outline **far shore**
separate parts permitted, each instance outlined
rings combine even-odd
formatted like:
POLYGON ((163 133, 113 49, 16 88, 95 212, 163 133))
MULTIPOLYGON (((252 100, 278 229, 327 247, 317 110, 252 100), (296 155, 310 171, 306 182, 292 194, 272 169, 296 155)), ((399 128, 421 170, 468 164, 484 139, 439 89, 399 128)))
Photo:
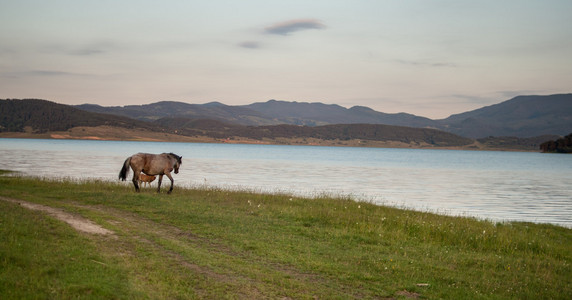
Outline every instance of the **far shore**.
POLYGON ((312 138, 296 138, 254 139, 239 137, 230 137, 222 139, 205 136, 187 136, 162 132, 157 132, 139 129, 131 129, 106 126, 100 126, 96 127, 75 127, 66 131, 60 131, 40 133, 29 132, 0 132, 0 138, 43 139, 64 139, 87 140, 132 141, 159 142, 211 143, 246 144, 279 145, 320 146, 352 147, 393 148, 425 149, 498 151, 540 152, 536 150, 501 147, 491 147, 475 141, 474 143, 462 146, 457 146, 441 147, 425 143, 418 143, 416 142, 406 143, 398 141, 380 141, 355 139, 347 140, 327 140, 312 138))

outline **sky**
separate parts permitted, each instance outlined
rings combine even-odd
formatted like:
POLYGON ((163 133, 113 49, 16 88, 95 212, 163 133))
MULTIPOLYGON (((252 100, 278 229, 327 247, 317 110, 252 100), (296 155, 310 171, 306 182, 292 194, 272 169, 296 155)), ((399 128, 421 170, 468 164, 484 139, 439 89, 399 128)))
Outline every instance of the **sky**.
POLYGON ((0 99, 38 98, 65 104, 89 103, 110 106, 145 104, 161 101, 178 101, 197 104, 217 101, 229 105, 243 105, 272 99, 290 101, 336 104, 349 108, 356 105, 366 106, 385 113, 405 112, 436 119, 502 102, 518 95, 543 95, 572 92, 572 0, 483 0, 479 1, 383 0, 256 0, 162 1, 132 0, 66 1, 0 0, 0 99))

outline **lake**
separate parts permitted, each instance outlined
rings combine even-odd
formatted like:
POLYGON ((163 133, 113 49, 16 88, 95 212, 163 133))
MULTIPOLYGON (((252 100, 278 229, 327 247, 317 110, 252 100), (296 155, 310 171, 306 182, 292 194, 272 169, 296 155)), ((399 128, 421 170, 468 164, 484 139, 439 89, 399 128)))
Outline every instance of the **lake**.
MULTIPOLYGON (((160 153, 169 151, 184 157, 179 174, 175 175, 175 189, 179 186, 193 187, 202 186, 307 196, 334 195, 351 197, 355 200, 450 215, 470 216, 497 221, 522 221, 558 224, 572 229, 572 155, 513 152, 403 149, 302 146, 181 143, 71 140, 0 139, 0 168, 19 171, 26 175, 57 177, 84 179, 94 178, 115 181, 125 159, 136 152, 160 153)), ((170 185, 168 179, 164 178, 163 184, 170 185)))

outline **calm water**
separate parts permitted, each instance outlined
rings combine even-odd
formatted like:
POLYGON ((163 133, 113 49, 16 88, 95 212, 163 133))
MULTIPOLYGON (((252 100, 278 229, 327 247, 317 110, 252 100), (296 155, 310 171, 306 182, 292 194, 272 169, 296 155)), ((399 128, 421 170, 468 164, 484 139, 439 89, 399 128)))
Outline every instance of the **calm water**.
POLYGON ((558 224, 572 228, 572 155, 508 152, 435 150, 324 147, 138 142, 50 140, 0 139, 0 168, 20 171, 28 175, 51 176, 55 169, 61 177, 94 178, 115 181, 125 158, 137 152, 173 152, 184 157, 179 175, 174 175, 176 186, 212 186, 233 189, 246 189, 264 192, 284 192, 297 195, 314 196, 323 194, 348 195, 358 200, 453 215, 464 215, 495 220, 515 220, 558 224))

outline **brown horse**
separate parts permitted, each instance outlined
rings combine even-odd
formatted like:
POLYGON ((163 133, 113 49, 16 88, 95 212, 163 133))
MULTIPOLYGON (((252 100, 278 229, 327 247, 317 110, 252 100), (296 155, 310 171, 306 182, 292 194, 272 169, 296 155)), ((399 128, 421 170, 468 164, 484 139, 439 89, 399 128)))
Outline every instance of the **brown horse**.
POLYGON ((156 178, 156 176, 150 176, 143 173, 140 173, 139 175, 139 179, 138 181, 141 186, 141 187, 145 186, 145 183, 150 186, 151 182, 153 182, 156 178))
POLYGON ((143 153, 138 153, 131 156, 126 159, 119 174, 119 179, 125 181, 130 166, 134 173, 132 180, 137 193, 140 191, 138 183, 139 175, 142 172, 147 175, 159 175, 158 186, 157 191, 159 194, 163 176, 164 174, 171 180, 171 185, 168 193, 171 193, 173 189, 173 185, 174 181, 170 172, 174 170, 175 174, 178 174, 179 168, 182 163, 182 157, 172 153, 153 154, 143 153))

